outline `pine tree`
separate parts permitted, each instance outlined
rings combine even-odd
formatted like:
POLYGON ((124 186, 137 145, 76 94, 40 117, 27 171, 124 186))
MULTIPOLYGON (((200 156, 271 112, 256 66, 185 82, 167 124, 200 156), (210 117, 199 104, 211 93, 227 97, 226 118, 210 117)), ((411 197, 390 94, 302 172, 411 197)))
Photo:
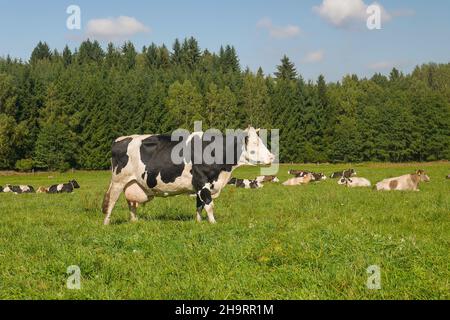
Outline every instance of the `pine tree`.
POLYGON ((294 65, 286 55, 282 58, 281 63, 281 65, 277 66, 277 70, 274 74, 278 80, 295 80, 297 77, 297 72, 294 65))
POLYGON ((47 59, 47 60, 51 59, 51 54, 50 49, 46 42, 42 42, 40 41, 34 49, 31 55, 30 62, 31 64, 35 64, 37 61, 47 59))
POLYGON ((69 66, 72 62, 72 53, 68 46, 66 45, 64 48, 63 53, 63 57, 62 55, 64 65, 65 67, 69 66))

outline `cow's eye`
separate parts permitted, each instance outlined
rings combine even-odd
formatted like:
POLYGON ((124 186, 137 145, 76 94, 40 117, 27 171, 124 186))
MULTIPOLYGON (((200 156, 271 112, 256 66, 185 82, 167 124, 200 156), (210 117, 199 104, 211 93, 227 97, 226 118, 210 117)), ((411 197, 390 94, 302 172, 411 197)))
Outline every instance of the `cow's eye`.
POLYGON ((254 151, 250 151, 250 155, 251 153, 252 155, 256 153, 256 151, 252 150, 254 151))

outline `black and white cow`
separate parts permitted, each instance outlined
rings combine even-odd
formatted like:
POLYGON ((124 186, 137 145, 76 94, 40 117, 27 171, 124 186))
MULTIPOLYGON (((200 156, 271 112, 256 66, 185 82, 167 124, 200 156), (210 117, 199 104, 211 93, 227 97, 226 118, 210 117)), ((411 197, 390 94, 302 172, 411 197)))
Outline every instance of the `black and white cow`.
POLYGON ((67 183, 63 184, 59 184, 50 186, 47 190, 47 193, 53 194, 60 193, 71 193, 76 189, 80 188, 79 184, 74 180, 72 180, 67 183))
POLYGON ((333 179, 345 177, 343 178, 349 178, 353 176, 356 176, 356 171, 353 169, 348 169, 343 171, 337 172, 335 172, 329 177, 333 179))
POLYGON ((311 174, 312 176, 312 180, 310 181, 320 181, 328 179, 324 173, 318 173, 306 171, 298 170, 290 170, 289 169, 288 174, 293 175, 297 178, 301 178, 307 176, 305 175, 311 174))
POLYGON ((7 184, 2 190, 2 192, 7 193, 21 194, 26 193, 35 193, 35 191, 33 187, 29 185, 23 185, 15 186, 7 184))
POLYGON ((201 221, 201 212, 205 208, 210 223, 215 223, 213 199, 217 198, 230 179, 233 170, 242 165, 253 163, 271 164, 275 157, 267 148, 260 138, 256 129, 250 127, 245 130, 243 135, 223 136, 222 152, 217 152, 220 161, 216 161, 211 164, 205 162, 202 155, 211 143, 204 138, 205 134, 201 132, 192 133, 185 142, 172 141, 171 135, 137 135, 118 138, 112 145, 112 180, 103 200, 103 211, 105 215, 104 224, 109 225, 112 211, 121 193, 124 192, 129 206, 131 221, 137 221, 136 214, 138 204, 147 203, 155 197, 172 196, 182 194, 195 194, 197 199, 197 221, 201 221), (183 155, 184 160, 182 164, 174 163, 171 153, 179 148, 180 143, 192 151, 190 157, 183 155), (231 153, 233 157, 226 156, 231 153))
POLYGON ((236 186, 237 188, 254 189, 262 188, 263 186, 263 184, 259 181, 257 180, 241 179, 232 178, 228 183, 228 184, 236 186))

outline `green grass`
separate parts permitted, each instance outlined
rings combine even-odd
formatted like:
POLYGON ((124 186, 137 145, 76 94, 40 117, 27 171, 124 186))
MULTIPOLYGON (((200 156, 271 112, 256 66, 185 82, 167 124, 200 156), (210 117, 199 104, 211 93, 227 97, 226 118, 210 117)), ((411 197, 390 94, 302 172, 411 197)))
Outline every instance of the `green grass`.
MULTIPOLYGON (((103 195, 109 183, 110 172, 79 172, 62 174, 0 175, 0 185, 26 183, 38 187, 75 178, 83 187, 74 194, 49 195, 45 194, 20 195, 0 194, 0 299, 292 299, 450 299, 450 249, 450 181, 444 178, 450 171, 450 163, 401 165, 363 164, 354 166, 360 176, 369 178, 373 183, 385 178, 413 172, 418 168, 424 168, 432 179, 431 183, 420 185, 421 192, 377 192, 371 189, 349 189, 337 185, 336 180, 295 187, 267 184, 261 190, 244 190, 228 186, 216 202, 216 225, 194 222, 195 199, 184 196, 155 200, 139 210, 139 223, 129 223, 126 203, 122 196, 113 214, 112 225, 103 227, 100 209, 103 195), (380 265, 382 279, 382 290, 368 290, 366 269, 371 265, 380 265), (81 290, 66 289, 67 269, 69 265, 79 265, 82 275, 81 290)), ((283 165, 278 176, 286 181, 288 168, 309 169, 329 173, 349 166, 343 165, 283 165)), ((235 176, 249 178, 258 175, 258 167, 244 167, 235 172, 235 176)))

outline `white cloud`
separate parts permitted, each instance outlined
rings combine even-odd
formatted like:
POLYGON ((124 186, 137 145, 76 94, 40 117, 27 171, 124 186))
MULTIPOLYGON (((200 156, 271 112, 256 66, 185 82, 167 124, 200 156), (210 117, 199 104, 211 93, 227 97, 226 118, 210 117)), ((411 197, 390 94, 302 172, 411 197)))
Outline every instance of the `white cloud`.
POLYGON ((89 37, 110 40, 127 38, 139 33, 146 33, 152 31, 142 23, 133 17, 124 16, 120 16, 116 18, 94 19, 90 20, 87 24, 86 33, 89 37))
MULTIPOLYGON (((354 23, 358 23, 365 22, 369 16, 366 9, 370 6, 362 0, 323 0, 322 5, 313 7, 313 11, 331 24, 337 27, 346 27, 351 25, 354 23)), ((380 7, 381 11, 381 20, 385 22, 392 19, 392 15, 386 11, 384 7, 378 3, 375 2, 369 5, 376 5, 380 7)))
POLYGON ((388 61, 381 61, 379 62, 373 63, 368 66, 370 68, 368 69, 376 70, 380 70, 393 69, 391 68, 395 67, 396 63, 388 61))
POLYGON ((323 61, 325 57, 325 52, 322 50, 317 50, 319 51, 314 51, 307 54, 303 61, 303 62, 308 63, 315 63, 323 61))
POLYGON ((386 61, 381 61, 370 64, 367 67, 372 70, 377 71, 387 71, 392 70, 392 68, 402 69, 411 66, 411 61, 407 60, 403 60, 391 61, 384 60, 386 61))
POLYGON ((295 37, 301 34, 301 29, 297 26, 293 25, 281 26, 275 26, 269 18, 263 18, 257 23, 257 27, 267 29, 269 32, 270 37, 275 38, 281 39, 282 38, 290 38, 295 37))

